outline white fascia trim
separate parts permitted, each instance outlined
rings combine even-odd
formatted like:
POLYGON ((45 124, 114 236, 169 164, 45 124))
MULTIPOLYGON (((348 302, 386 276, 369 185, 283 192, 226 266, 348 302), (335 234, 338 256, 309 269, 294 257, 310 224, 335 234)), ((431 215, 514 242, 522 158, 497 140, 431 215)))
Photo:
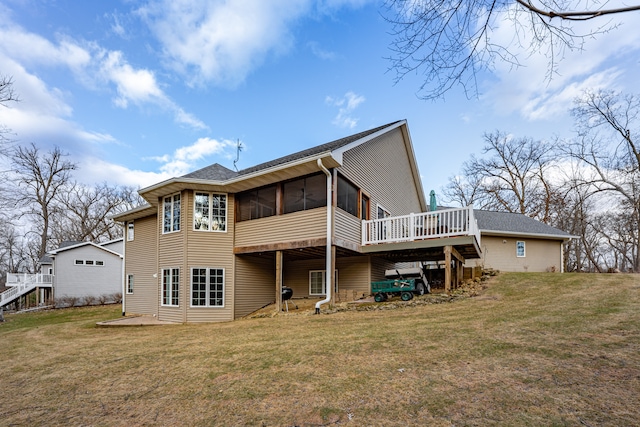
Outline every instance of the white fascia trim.
POLYGON ((488 236, 498 236, 519 237, 542 238, 567 241, 573 239, 577 239, 579 236, 569 235, 543 234, 537 233, 532 233, 514 232, 495 230, 486 230, 480 229, 480 234, 488 236))
POLYGON ((170 184, 195 184, 212 185, 227 186, 264 175, 307 163, 315 163, 320 159, 331 157, 340 164, 342 164, 341 157, 337 158, 334 154, 336 152, 326 151, 321 153, 314 155, 260 170, 252 173, 235 177, 225 181, 218 181, 202 179, 188 178, 173 178, 140 190, 139 193, 142 194, 158 189, 170 184))
POLYGON ((81 242, 81 243, 74 245, 55 250, 50 252, 50 257, 55 257, 58 253, 70 250, 89 245, 101 250, 117 256, 121 258, 123 257, 123 255, 111 250, 91 242, 81 242))

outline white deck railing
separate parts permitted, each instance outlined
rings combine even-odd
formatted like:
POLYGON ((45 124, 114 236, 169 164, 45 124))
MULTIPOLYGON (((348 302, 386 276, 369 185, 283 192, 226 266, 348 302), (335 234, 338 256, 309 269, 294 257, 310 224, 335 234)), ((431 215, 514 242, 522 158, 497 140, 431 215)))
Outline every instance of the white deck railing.
POLYGON ((455 208, 415 214, 362 221, 362 246, 366 245, 403 242, 436 238, 467 236, 475 236, 479 246, 480 244, 480 235, 476 220, 474 216, 473 207, 469 206, 464 208, 455 208))
POLYGON ((53 275, 43 274, 20 274, 8 273, 6 285, 11 287, 0 294, 0 307, 10 303, 18 297, 27 294, 37 287, 46 286, 51 286, 53 282, 53 275))
POLYGON ((50 274, 44 274, 36 273, 38 274, 20 273, 7 273, 6 286, 16 286, 20 284, 27 283, 34 283, 40 285, 52 285, 54 276, 50 274))

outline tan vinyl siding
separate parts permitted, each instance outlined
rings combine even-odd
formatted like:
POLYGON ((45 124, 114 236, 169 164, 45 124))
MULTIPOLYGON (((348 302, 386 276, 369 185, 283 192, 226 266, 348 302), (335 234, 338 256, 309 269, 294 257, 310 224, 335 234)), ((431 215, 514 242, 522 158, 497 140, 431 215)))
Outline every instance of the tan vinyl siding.
POLYGON ((247 315, 275 301, 275 289, 276 284, 275 271, 275 258, 272 256, 256 256, 240 255, 235 257, 235 270, 236 274, 235 293, 235 318, 239 318, 247 315))
POLYGON ((396 129, 373 140, 345 152, 343 160, 343 166, 337 170, 366 192, 370 197, 370 219, 376 219, 376 209, 378 204, 388 210, 392 216, 422 212, 417 190, 421 186, 414 181, 409 158, 413 153, 408 152, 401 129, 396 129))
POLYGON ((483 260, 471 260, 467 262, 466 267, 484 264, 484 267, 496 269, 501 271, 516 272, 542 272, 549 271, 553 268, 559 272, 562 265, 561 256, 561 241, 552 240, 510 237, 490 236, 482 235, 482 244, 483 260), (525 241, 525 257, 516 257, 516 241, 525 241))
POLYGON ((159 310, 158 319, 163 321, 180 322, 185 322, 185 291, 188 290, 188 272, 185 271, 186 249, 185 227, 187 226, 188 199, 186 191, 181 192, 181 204, 180 231, 163 234, 163 212, 162 199, 159 200, 158 221, 157 233, 159 233, 158 244, 158 284, 156 298, 158 302, 159 310), (169 268, 180 268, 179 287, 179 307, 162 306, 162 270, 169 268))
POLYGON ((385 280, 385 271, 396 267, 396 264, 381 258, 371 257, 371 281, 378 281, 385 280))
MULTIPOLYGON (((309 294, 309 271, 314 270, 325 270, 325 258, 319 259, 305 260, 284 262, 283 273, 284 285, 293 289, 293 298, 307 297, 320 299, 323 297, 315 295, 311 296, 309 294)), ((338 272, 338 283, 340 283, 340 276, 338 272)))
POLYGON ((338 290, 357 291, 357 298, 370 295, 370 279, 369 256, 361 256, 359 257, 337 258, 336 263, 338 274, 338 290))
POLYGON ((125 253, 125 287, 127 275, 134 274, 134 294, 124 294, 125 308, 125 314, 133 314, 158 315, 158 300, 156 296, 158 287, 158 278, 153 276, 158 273, 157 255, 157 215, 134 220, 134 240, 125 242, 126 246, 125 253))
POLYGON ((360 245, 362 239, 361 235, 362 223, 359 219, 339 208, 335 208, 334 235, 338 242, 343 241, 352 245, 360 245))
POLYGON ((280 243, 326 238, 326 207, 297 212, 236 223, 235 247, 241 247, 276 244, 280 243))
POLYGON ((184 284, 181 288, 183 292, 187 315, 187 322, 208 322, 233 320, 234 288, 233 227, 233 199, 232 195, 227 195, 227 232, 202 231, 194 230, 193 223, 193 192, 188 192, 188 207, 185 211, 187 221, 185 227, 187 238, 187 268, 183 275, 185 279, 184 284), (224 269, 224 307, 191 307, 191 268, 220 268, 224 269))

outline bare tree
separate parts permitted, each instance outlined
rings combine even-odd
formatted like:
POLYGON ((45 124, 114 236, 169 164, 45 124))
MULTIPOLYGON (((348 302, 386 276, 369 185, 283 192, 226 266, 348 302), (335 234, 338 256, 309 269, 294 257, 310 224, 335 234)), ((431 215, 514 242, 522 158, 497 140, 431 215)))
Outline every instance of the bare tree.
POLYGON ((13 207, 20 212, 19 217, 31 219, 30 229, 39 235, 37 253, 37 259, 44 255, 48 248, 51 220, 57 208, 57 198, 70 180, 72 171, 77 167, 75 163, 65 160, 66 155, 57 147, 44 154, 33 144, 25 147, 20 146, 15 149, 11 155, 11 160, 13 167, 12 173, 15 178, 15 185, 12 191, 13 207))
POLYGON ((633 271, 640 272, 640 230, 637 220, 640 216, 640 147, 638 146, 640 131, 638 116, 640 112, 640 97, 633 95, 623 95, 611 91, 586 92, 576 101, 576 105, 572 112, 576 120, 578 132, 577 138, 563 145, 565 153, 578 162, 585 170, 580 180, 574 185, 590 189, 595 194, 607 194, 612 201, 601 207, 601 211, 613 211, 617 214, 622 214, 632 219, 628 223, 633 225, 633 229, 626 228, 633 236, 635 247, 631 252, 633 256, 632 267, 633 271))
POLYGON ((505 133, 498 132, 484 135, 485 145, 483 149, 483 158, 472 155, 470 160, 463 164, 464 183, 460 178, 451 180, 444 193, 449 197, 464 199, 468 203, 473 202, 477 208, 521 213, 549 223, 554 201, 559 196, 555 188, 549 182, 548 171, 552 166, 551 146, 541 141, 535 141, 529 138, 515 138, 505 133))
MULTIPOLYGON (((13 81, 10 77, 2 76, 0 78, 0 106, 4 107, 6 108, 10 102, 18 102, 19 99, 15 92, 13 88, 13 81)), ((6 155, 6 147, 9 140, 6 135, 9 133, 9 129, 4 125, 0 122, 0 155, 6 155)))
POLYGON ((96 242, 114 239, 121 236, 123 230, 116 223, 109 219, 110 216, 139 205, 141 199, 135 190, 130 187, 109 186, 105 183, 92 187, 87 186, 77 183, 73 183, 63 192, 57 196, 62 208, 55 218, 52 225, 52 241, 58 244, 67 240, 96 242))
POLYGON ((392 26, 391 67, 396 73, 396 81, 403 79, 406 75, 420 73, 424 79, 418 94, 422 99, 435 99, 441 97, 456 84, 462 85, 468 96, 477 94, 476 74, 482 70, 491 69, 497 61, 504 61, 515 67, 520 65, 516 49, 524 47, 527 53, 538 52, 545 54, 549 60, 547 79, 552 76, 566 49, 581 49, 586 39, 614 28, 608 21, 582 33, 575 31, 575 21, 584 21, 620 13, 640 10, 640 5, 607 9, 608 1, 530 0, 387 0, 385 18, 392 26), (511 44, 496 43, 492 37, 492 31, 498 23, 509 22, 514 30, 511 44), (584 4, 586 10, 573 10, 584 4))

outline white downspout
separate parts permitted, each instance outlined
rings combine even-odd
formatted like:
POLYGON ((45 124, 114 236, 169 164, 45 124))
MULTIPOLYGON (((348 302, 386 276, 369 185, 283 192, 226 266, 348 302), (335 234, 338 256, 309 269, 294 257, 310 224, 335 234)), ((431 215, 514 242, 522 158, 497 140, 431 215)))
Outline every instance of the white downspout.
POLYGON ((125 316, 125 309, 126 287, 127 287, 126 280, 125 268, 126 264, 125 259, 126 253, 126 249, 128 234, 127 236, 128 230, 128 223, 124 220, 123 231, 123 236, 122 259, 121 268, 122 290, 122 316, 125 316))
POLYGON ((331 173, 323 164, 321 159, 317 159, 318 167, 327 175, 327 226, 326 249, 326 266, 325 270, 326 288, 326 299, 317 302, 315 306, 315 314, 319 314, 321 305, 331 301, 333 271, 332 270, 332 188, 331 173))

